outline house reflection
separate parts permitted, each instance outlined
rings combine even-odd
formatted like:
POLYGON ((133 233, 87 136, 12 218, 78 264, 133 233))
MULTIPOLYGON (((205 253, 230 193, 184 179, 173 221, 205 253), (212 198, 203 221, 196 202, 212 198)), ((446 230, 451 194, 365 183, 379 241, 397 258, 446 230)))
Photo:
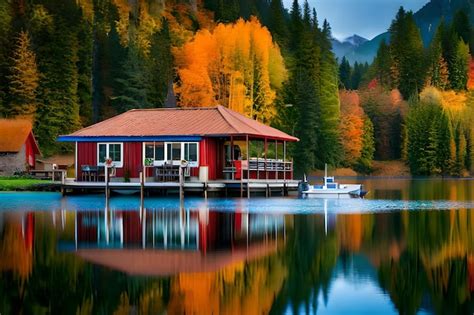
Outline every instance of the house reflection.
MULTIPOLYGON (((205 208, 175 211, 165 210, 120 211, 84 212, 77 212, 75 219, 75 253, 87 261, 131 274, 150 275, 167 275, 185 272, 201 272, 217 270, 230 264, 259 258, 276 251, 278 244, 283 244, 285 233, 284 215, 270 215, 233 212, 216 212, 205 208)), ((72 248, 63 243, 61 248, 72 248)))

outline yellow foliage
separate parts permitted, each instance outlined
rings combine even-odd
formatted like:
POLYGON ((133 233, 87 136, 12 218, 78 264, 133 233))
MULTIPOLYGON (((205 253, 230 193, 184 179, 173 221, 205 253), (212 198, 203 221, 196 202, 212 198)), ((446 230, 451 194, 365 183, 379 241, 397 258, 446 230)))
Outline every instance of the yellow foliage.
POLYGON ((82 11, 84 17, 90 22, 94 21, 93 20, 94 11, 94 7, 92 1, 93 0, 76 0, 77 3, 80 7, 82 11))
POLYGON ((452 90, 448 91, 444 91, 440 93, 442 98, 441 103, 444 109, 451 111, 455 111, 453 112, 464 110, 465 108, 467 98, 465 93, 463 92, 456 92, 452 90))
POLYGON ((282 83, 288 76, 278 46, 272 42, 271 34, 255 17, 249 21, 239 20, 233 24, 219 24, 211 31, 204 29, 197 32, 193 39, 174 51, 180 82, 175 87, 175 91, 179 96, 180 106, 211 106, 219 104, 237 111, 264 122, 270 121, 276 113, 273 103, 275 98, 275 89, 281 87, 282 83))
POLYGON ((130 6, 128 5, 128 1, 124 0, 113 0, 113 2, 116 6, 119 18, 115 23, 116 29, 119 36, 121 45, 125 47, 128 46, 129 40, 129 28, 130 20, 129 22, 130 10, 130 6))
POLYGON ((429 87, 424 88, 422 92, 420 94, 420 100, 422 103, 431 104, 436 104, 440 105, 442 102, 442 97, 441 92, 436 88, 431 86, 427 86, 429 87))
POLYGON ((147 1, 143 0, 139 0, 139 20, 140 22, 137 33, 137 43, 146 56, 149 52, 151 47, 151 39, 154 33, 158 31, 161 27, 161 12, 162 8, 155 4, 155 7, 150 8, 147 1))
POLYGON ((130 301, 127 292, 122 292, 120 296, 120 301, 117 310, 112 314, 117 315, 127 315, 131 313, 132 307, 130 304, 130 301))

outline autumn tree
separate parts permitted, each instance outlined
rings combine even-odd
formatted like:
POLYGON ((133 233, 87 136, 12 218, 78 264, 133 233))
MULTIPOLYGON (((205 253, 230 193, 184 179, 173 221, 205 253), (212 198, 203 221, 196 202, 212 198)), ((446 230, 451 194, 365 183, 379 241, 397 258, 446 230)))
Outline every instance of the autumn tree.
POLYGON ((8 114, 12 116, 23 115, 32 115, 36 112, 37 102, 36 98, 40 75, 37 66, 36 57, 35 53, 31 50, 31 45, 29 35, 27 32, 23 31, 18 35, 16 48, 13 53, 12 60, 11 74, 9 77, 9 85, 10 105, 8 109, 8 114))
POLYGON ((347 91, 341 91, 339 96, 341 105, 341 118, 339 127, 342 147, 344 152, 344 163, 348 166, 352 166, 360 158, 362 149, 364 122, 364 112, 360 104, 359 95, 354 91, 349 92, 347 91))
POLYGON ((407 105, 403 98, 398 90, 387 91, 382 86, 376 86, 372 88, 365 89, 360 92, 361 102, 363 108, 366 114, 370 119, 373 124, 375 139, 375 158, 379 160, 386 160, 397 159, 401 157, 401 136, 402 126, 407 105))
POLYGON ((233 24, 220 24, 211 32, 204 30, 198 32, 192 40, 175 52, 178 68, 179 82, 176 87, 177 92, 181 106, 208 106, 220 104, 263 122, 269 123, 277 113, 273 103, 276 97, 275 89, 279 88, 286 77, 286 69, 281 55, 278 46, 273 43, 271 35, 267 29, 261 26, 258 20, 254 18, 249 21, 240 20, 233 24))

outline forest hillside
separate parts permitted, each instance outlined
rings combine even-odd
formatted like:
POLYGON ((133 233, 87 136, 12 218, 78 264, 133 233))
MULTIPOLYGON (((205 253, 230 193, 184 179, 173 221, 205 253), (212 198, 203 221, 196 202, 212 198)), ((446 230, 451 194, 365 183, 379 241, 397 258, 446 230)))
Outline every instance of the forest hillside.
POLYGON ((266 124, 272 125, 300 139, 290 150, 295 163, 295 171, 298 175, 323 167, 325 163, 371 173, 373 160, 404 160, 415 175, 464 175, 472 170, 472 137, 473 69, 470 53, 472 31, 468 10, 458 10, 449 21, 441 21, 432 40, 425 44, 413 13, 400 8, 389 29, 390 42, 382 41, 373 64, 351 64, 344 58, 338 61, 333 52, 330 22, 318 20, 317 13, 308 3, 295 0, 290 8, 284 8, 281 0, 207 0, 203 1, 105 0, 0 0, 0 115, 6 117, 28 117, 34 121, 34 132, 45 155, 71 151, 70 146, 56 142, 57 135, 66 134, 133 108, 223 105, 266 124))

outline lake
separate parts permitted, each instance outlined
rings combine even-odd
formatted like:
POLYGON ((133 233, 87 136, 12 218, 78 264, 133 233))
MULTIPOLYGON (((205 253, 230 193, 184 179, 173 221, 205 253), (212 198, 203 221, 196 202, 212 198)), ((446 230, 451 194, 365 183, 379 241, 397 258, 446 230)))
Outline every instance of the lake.
POLYGON ((366 200, 310 200, 286 197, 240 199, 236 198, 186 198, 183 205, 174 197, 148 197, 142 206, 137 196, 114 196, 106 203, 103 195, 63 196, 56 193, 0 193, 0 314, 334 314, 474 314, 474 185, 472 180, 445 180, 363 179, 363 183, 370 192, 366 200))

